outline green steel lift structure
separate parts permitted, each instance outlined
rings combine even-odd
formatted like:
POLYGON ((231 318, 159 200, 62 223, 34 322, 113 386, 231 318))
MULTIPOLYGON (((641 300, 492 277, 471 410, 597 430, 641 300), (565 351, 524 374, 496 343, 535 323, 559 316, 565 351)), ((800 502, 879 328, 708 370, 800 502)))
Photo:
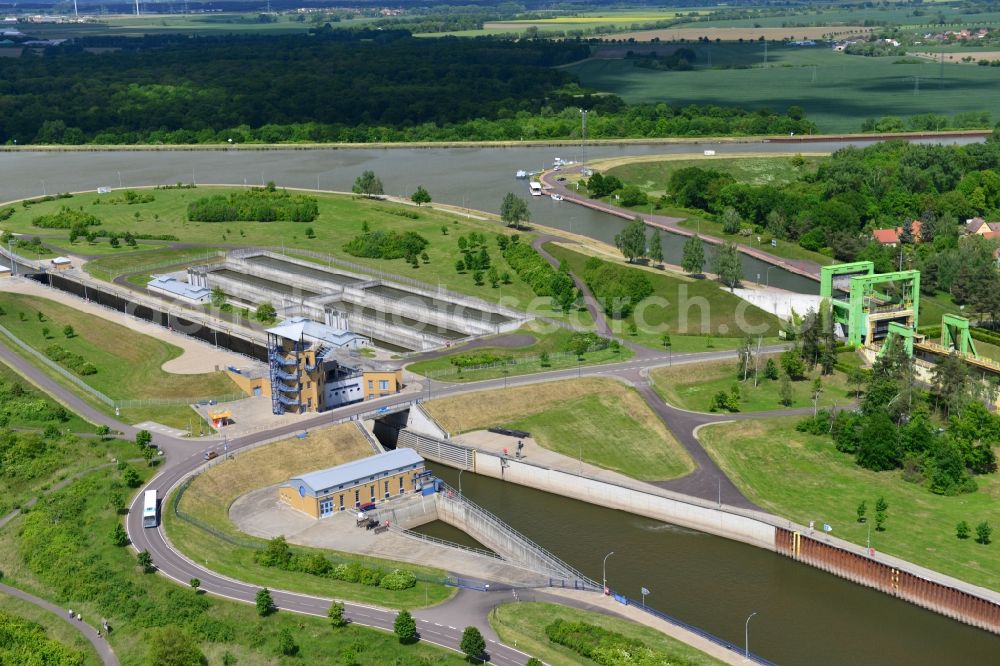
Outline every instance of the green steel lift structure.
POLYGON ((855 347, 872 342, 879 321, 888 321, 884 332, 887 336, 890 330, 898 336, 906 329, 910 329, 908 350, 912 355, 912 333, 918 325, 920 272, 913 270, 884 273, 875 273, 873 261, 863 261, 821 267, 820 295, 831 303, 834 321, 845 326, 848 343, 855 347), (899 284, 898 299, 878 289, 885 284, 899 284), (847 299, 838 298, 837 290, 847 291, 847 299), (899 323, 900 318, 906 318, 907 324, 899 323))

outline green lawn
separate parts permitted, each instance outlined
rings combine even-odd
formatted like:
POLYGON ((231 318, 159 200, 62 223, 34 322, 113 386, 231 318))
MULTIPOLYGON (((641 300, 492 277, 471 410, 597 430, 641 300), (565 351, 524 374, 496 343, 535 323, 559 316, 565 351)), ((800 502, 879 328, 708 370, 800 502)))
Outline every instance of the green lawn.
MULTIPOLYGON (((5 614, 13 616, 18 619, 38 625, 43 629, 46 639, 59 644, 73 654, 73 658, 80 658, 79 662, 71 662, 76 666, 100 666, 102 662, 95 649, 81 633, 50 612, 25 601, 0 593, 0 615, 5 614)), ((0 641, 0 663, 8 664, 30 664, 30 656, 18 651, 19 645, 0 641), (4 653, 13 660, 8 662, 4 653), (9 648, 15 651, 9 654, 9 648), (18 661, 24 657, 25 661, 18 661)), ((55 662, 39 661, 40 666, 55 662)))
POLYGON ((591 463, 640 480, 658 481, 679 477, 693 470, 690 461, 679 456, 669 447, 655 445, 649 427, 628 410, 628 406, 613 397, 598 395, 590 395, 558 405, 543 412, 505 424, 509 427, 528 431, 539 444, 570 458, 585 457, 591 463))
POLYGON ((738 63, 763 63, 764 44, 755 42, 746 44, 684 44, 697 52, 696 69, 685 72, 666 72, 640 68, 625 60, 591 60, 566 68, 581 79, 583 86, 620 95, 628 102, 739 106, 752 109, 766 108, 781 112, 794 105, 802 107, 821 132, 859 132, 864 118, 891 115, 905 117, 925 113, 980 111, 996 108, 1000 102, 1000 89, 993 85, 996 75, 988 68, 946 64, 942 79, 938 63, 894 64, 898 57, 863 57, 838 54, 825 47, 805 48, 768 44, 768 66, 745 69, 715 69, 724 62, 726 53, 735 53, 728 59, 738 63), (920 77, 919 90, 915 89, 915 78, 920 77), (713 68, 708 67, 710 50, 713 68))
POLYGON ((393 634, 354 625, 334 631, 326 619, 280 611, 264 619, 258 616, 253 606, 200 594, 160 575, 143 574, 136 565, 135 553, 131 548, 114 546, 109 536, 116 522, 123 520, 109 508, 109 497, 121 483, 117 472, 105 469, 83 478, 47 498, 32 511, 0 529, 0 560, 3 564, 4 582, 22 588, 63 607, 71 607, 92 624, 104 616, 112 624, 111 644, 124 666, 145 664, 153 630, 173 623, 192 636, 211 664, 233 663, 254 665, 303 663, 328 666, 350 663, 372 666, 400 663, 464 664, 458 654, 424 643, 402 646, 393 634), (279 632, 289 631, 300 652, 296 658, 280 658, 278 648, 279 632))
MULTIPOLYGON (((248 222, 214 223, 191 222, 186 219, 187 204, 204 196, 232 192, 232 188, 200 186, 194 189, 144 190, 156 198, 152 202, 129 205, 108 203, 109 199, 93 193, 78 194, 71 198, 35 204, 26 209, 18 207, 15 214, 1 225, 3 229, 32 234, 40 231, 31 225, 31 220, 41 215, 58 211, 61 205, 79 207, 103 220, 101 229, 123 233, 174 234, 184 243, 204 245, 205 250, 184 250, 191 256, 223 246, 263 246, 310 250, 359 263, 371 269, 384 271, 493 301, 503 298, 513 307, 525 309, 535 297, 529 286, 519 278, 502 257, 495 241, 496 233, 513 233, 497 223, 466 218, 426 207, 421 208, 345 195, 314 194, 319 201, 319 217, 312 223, 280 222, 248 222), (414 268, 402 259, 388 260, 353 257, 343 251, 344 244, 360 233, 365 222, 371 230, 414 231, 430 242, 426 251, 430 262, 414 268), (457 273, 454 266, 459 257, 458 238, 474 231, 485 234, 491 261, 498 271, 511 273, 512 283, 493 288, 487 283, 476 286, 472 272, 457 273), (306 238, 305 230, 312 227, 316 238, 306 238), (417 214, 418 220, 402 216, 398 213, 417 214)), ((131 252, 99 260, 94 267, 117 274, 131 270, 144 270, 144 264, 179 257, 178 263, 185 260, 183 254, 174 255, 171 250, 155 250, 147 252, 131 252)), ((84 244, 79 250, 86 254, 90 247, 84 244)), ((96 271, 95 275, 106 278, 106 274, 96 271)), ((524 241, 530 241, 530 236, 522 234, 524 241)))
POLYGON ((692 666, 706 666, 724 663, 653 628, 601 613, 553 604, 537 602, 517 602, 499 605, 490 614, 490 623, 502 641, 508 644, 517 644, 519 648, 553 666, 573 666, 598 663, 580 656, 577 652, 549 640, 544 629, 550 623, 558 619, 571 622, 584 622, 640 640, 649 647, 668 656, 672 663, 684 664, 692 666))
POLYGON ((6 416, 6 426, 14 428, 43 429, 54 422, 61 430, 79 433, 93 433, 95 426, 74 413, 66 411, 66 420, 52 419, 53 411, 61 407, 58 402, 36 388, 28 381, 0 360, 0 393, 3 397, 0 407, 0 415, 6 416), (19 390, 12 388, 15 384, 20 386, 19 390))
POLYGON ((997 507, 1000 500, 1000 479, 997 474, 975 477, 980 489, 975 493, 949 497, 932 494, 922 486, 903 481, 901 471, 872 472, 856 466, 853 456, 836 451, 829 437, 815 436, 795 431, 795 417, 716 425, 699 431, 699 438, 707 451, 746 496, 765 509, 805 525, 811 520, 832 525, 834 536, 865 546, 869 524, 857 523, 856 508, 862 500, 867 502, 870 517, 877 497, 884 496, 889 506, 885 532, 871 531, 871 546, 881 551, 990 589, 1000 590, 1000 542, 982 546, 972 539, 960 540, 955 537, 955 525, 963 519, 973 526, 986 519, 997 528, 997 507))
MULTIPOLYGON (((219 396, 235 394, 240 391, 224 373, 216 372, 192 375, 166 373, 160 366, 182 353, 177 347, 111 322, 52 301, 9 293, 0 293, 0 305, 7 313, 0 317, 0 323, 20 339, 41 352, 51 345, 58 345, 70 352, 78 354, 97 368, 97 374, 81 377, 89 385, 113 399, 166 399, 219 396), (67 339, 62 331, 65 325, 73 326, 75 336, 67 339), (45 327, 49 329, 48 337, 43 336, 45 327), (37 319, 40 312, 45 321, 37 319)), ((151 417, 174 427, 186 428, 190 409, 183 405, 176 407, 129 408, 121 410, 121 417, 135 423, 151 417)), ((84 394, 79 388, 73 387, 77 393, 84 394)))
POLYGON ((476 392, 427 401, 423 406, 445 430, 453 434, 502 426, 528 430, 539 445, 567 456, 570 462, 580 460, 644 480, 661 480, 682 475, 694 469, 693 461, 636 390, 611 379, 599 377, 584 378, 532 384, 487 392, 476 392))
POLYGON ((535 342, 526 346, 513 348, 495 347, 478 347, 467 351, 457 350, 453 353, 430 360, 420 361, 411 364, 406 368, 414 373, 449 382, 469 382, 508 376, 514 376, 554 370, 629 360, 633 355, 633 351, 622 345, 618 350, 608 349, 584 353, 581 363, 574 354, 567 353, 567 344, 572 335, 571 331, 561 328, 538 333, 538 328, 544 325, 532 322, 519 329, 518 333, 529 333, 535 337, 535 342), (489 355, 512 360, 509 365, 461 370, 452 363, 453 358, 466 355, 489 355), (543 367, 538 357, 543 351, 550 355, 548 364, 543 367))
MULTIPOLYGON (((801 247, 798 243, 782 239, 777 239, 777 246, 771 246, 771 240, 775 238, 768 233, 754 234, 748 237, 737 236, 724 233, 720 222, 711 221, 705 217, 703 212, 687 209, 663 209, 660 213, 686 218, 679 225, 703 236, 711 236, 727 241, 748 245, 785 259, 811 261, 821 265, 829 265, 837 262, 833 258, 801 247), (756 241, 759 235, 760 241, 756 241)), ((745 280, 752 281, 755 276, 745 276, 745 280)), ((711 269, 710 265, 706 268, 711 269)))
POLYGON ((196 262, 201 262, 218 260, 205 257, 218 249, 210 247, 200 247, 184 249, 162 248, 140 252, 110 256, 88 261, 84 267, 85 271, 100 279, 111 280, 120 275, 143 271, 151 274, 160 268, 196 262))
MULTIPOLYGON (((627 270, 644 270, 651 280, 655 295, 638 307, 628 318, 610 323, 629 339, 649 347, 660 348, 663 333, 671 335, 672 351, 700 351, 707 347, 706 336, 712 336, 712 345, 719 349, 734 348, 743 334, 771 336, 776 334, 779 322, 776 317, 749 304, 723 289, 719 283, 706 279, 697 279, 675 273, 632 267, 627 270), (636 323, 637 335, 628 335, 628 325, 636 323)), ((549 242, 545 248, 559 259, 566 261, 571 271, 582 278, 588 256, 549 242)))
POLYGON ((826 158, 810 156, 801 158, 806 162, 801 166, 794 166, 792 156, 770 157, 753 156, 747 157, 687 159, 656 159, 649 161, 633 162, 613 167, 605 171, 605 175, 615 175, 625 183, 637 185, 648 194, 657 197, 667 193, 670 179, 674 173, 681 169, 695 167, 714 170, 732 175, 736 182, 759 186, 768 185, 782 185, 816 172, 816 167, 826 158))
MULTIPOLYGON (((742 381, 742 374, 737 372, 735 356, 733 360, 699 364, 695 374, 690 365, 656 368, 650 372, 657 391, 666 402, 684 409, 706 412, 710 410, 715 394, 721 391, 729 393, 733 385, 739 385, 742 399, 739 411, 748 412, 777 410, 789 408, 780 403, 779 391, 780 381, 763 378, 764 358, 761 359, 759 381, 755 388, 751 370, 748 381, 742 381)), ((818 407, 844 406, 855 400, 854 387, 848 385, 844 373, 836 371, 832 375, 821 377, 823 389, 818 402, 818 407)), ((791 408, 812 406, 812 389, 813 379, 820 376, 818 367, 803 380, 792 382, 793 396, 791 408)), ((860 361, 854 352, 845 352, 840 355, 844 361, 852 364, 860 361)), ((773 355, 774 361, 778 362, 778 355, 773 355)))

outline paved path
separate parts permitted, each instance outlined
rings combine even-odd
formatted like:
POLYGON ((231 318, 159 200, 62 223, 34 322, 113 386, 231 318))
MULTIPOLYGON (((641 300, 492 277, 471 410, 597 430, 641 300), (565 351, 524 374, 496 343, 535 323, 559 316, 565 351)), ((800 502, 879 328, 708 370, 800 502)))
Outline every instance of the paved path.
POLYGON ((0 593, 8 595, 22 600, 49 611, 82 633, 85 638, 92 644, 105 666, 119 666, 119 661, 107 641, 103 637, 98 637, 97 630, 82 621, 68 619, 68 609, 62 608, 19 589, 0 584, 0 593))
MULTIPOLYGON (((549 192, 561 194, 566 201, 625 219, 630 220, 640 217, 646 224, 683 236, 692 236, 696 233, 681 226, 684 218, 661 215, 643 214, 596 200, 585 198, 556 179, 560 174, 579 173, 582 167, 576 166, 560 171, 547 171, 538 178, 549 192)), ((817 280, 820 274, 820 265, 812 261, 786 259, 742 243, 736 243, 739 251, 767 263, 778 266, 793 273, 817 280)), ((725 241, 710 235, 704 235, 701 240, 716 245, 721 245, 725 241)))

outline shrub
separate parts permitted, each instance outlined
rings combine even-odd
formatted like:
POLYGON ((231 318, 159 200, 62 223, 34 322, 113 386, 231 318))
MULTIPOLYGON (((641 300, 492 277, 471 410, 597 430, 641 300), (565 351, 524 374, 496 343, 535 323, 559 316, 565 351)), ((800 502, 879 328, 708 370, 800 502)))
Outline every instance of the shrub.
POLYGON ((992 529, 988 522, 980 522, 976 527, 976 542, 987 546, 991 541, 992 529))
POLYGON ((265 587, 258 591, 255 600, 255 605, 258 615, 263 617, 269 615, 274 612, 275 608, 274 602, 269 590, 265 587))
POLYGON ((381 581, 383 574, 382 570, 363 567, 360 573, 358 582, 364 585, 375 587, 378 586, 381 581))
POLYGON ((95 216, 85 212, 62 206, 58 212, 37 217, 32 220, 31 224, 36 227, 50 229, 70 229, 74 227, 84 227, 97 226, 101 225, 101 220, 95 216))
POLYGON ((970 527, 967 522, 963 520, 956 525, 956 537, 961 540, 969 538, 971 531, 970 527))
POLYGON ((398 613, 394 622, 394 631, 398 638, 399 642, 405 644, 415 642, 417 638, 416 624, 411 614, 407 610, 403 610, 398 613))
POLYGON ((187 214, 189 220, 204 222, 251 221, 265 222, 278 221, 313 222, 319 215, 317 200, 313 197, 302 195, 293 195, 284 190, 276 190, 273 185, 263 188, 255 188, 248 191, 234 192, 227 196, 219 194, 201 198, 189 204, 187 214))
POLYGON ((352 256, 369 258, 394 259, 419 256, 429 244, 425 238, 415 232, 409 231, 401 233, 394 231, 369 231, 354 238, 343 246, 343 250, 352 256))
POLYGON ((585 281, 601 303, 606 315, 619 319, 628 317, 639 302, 653 293, 653 286, 648 276, 642 271, 630 269, 591 257, 585 264, 583 275, 585 281))
POLYGON ((400 590, 412 588, 416 585, 417 578, 412 572, 396 569, 391 572, 384 575, 381 579, 380 584, 382 588, 389 590, 400 590))

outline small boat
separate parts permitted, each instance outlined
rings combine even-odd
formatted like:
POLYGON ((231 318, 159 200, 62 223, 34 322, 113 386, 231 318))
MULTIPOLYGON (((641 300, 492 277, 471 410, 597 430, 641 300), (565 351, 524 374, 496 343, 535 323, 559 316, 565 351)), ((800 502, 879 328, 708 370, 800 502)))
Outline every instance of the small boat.
POLYGON ((529 181, 529 191, 532 196, 541 196, 543 192, 541 183, 537 181, 529 181))
POLYGON ((514 176, 518 179, 524 179, 528 177, 528 172, 524 170, 518 170, 514 176))
POLYGON ((551 199, 555 201, 561 201, 563 200, 563 196, 558 193, 554 193, 550 195, 551 199))
POLYGON ((556 157, 553 162, 553 166, 556 167, 560 166, 564 164, 564 162, 562 158, 556 157))

